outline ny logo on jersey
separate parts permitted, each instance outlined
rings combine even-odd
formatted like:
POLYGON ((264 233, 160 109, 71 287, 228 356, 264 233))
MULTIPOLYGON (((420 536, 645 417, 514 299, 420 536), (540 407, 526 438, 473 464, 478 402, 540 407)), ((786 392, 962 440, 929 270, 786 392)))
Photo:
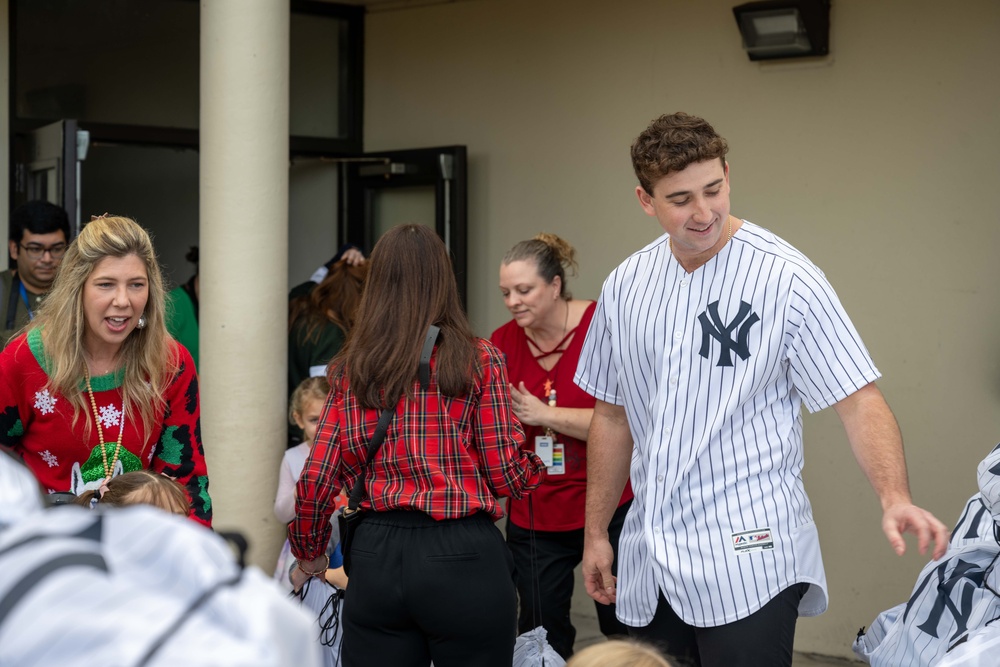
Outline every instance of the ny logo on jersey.
POLYGON ((719 314, 719 300, 708 305, 707 310, 698 316, 702 329, 702 343, 699 353, 704 359, 709 359, 709 355, 711 339, 715 338, 721 345, 717 367, 732 367, 731 351, 735 351, 742 361, 748 359, 750 355, 748 340, 751 327, 760 320, 759 316, 751 311, 751 304, 740 301, 740 308, 736 315, 728 324, 724 324, 719 314), (732 338, 733 331, 738 328, 736 339, 732 338))
MULTIPOLYGON (((907 603, 903 616, 904 621, 926 588, 929 596, 933 601, 926 620, 917 627, 927 634, 939 639, 938 628, 946 610, 952 617, 956 628, 951 640, 956 639, 967 630, 967 624, 972 612, 974 591, 984 585, 985 572, 980 566, 964 561, 959 558, 952 571, 947 573, 951 561, 946 561, 927 574, 907 603), (960 593, 953 598, 952 593, 956 588, 960 593)), ((921 607, 926 609, 928 600, 921 601, 921 607)))

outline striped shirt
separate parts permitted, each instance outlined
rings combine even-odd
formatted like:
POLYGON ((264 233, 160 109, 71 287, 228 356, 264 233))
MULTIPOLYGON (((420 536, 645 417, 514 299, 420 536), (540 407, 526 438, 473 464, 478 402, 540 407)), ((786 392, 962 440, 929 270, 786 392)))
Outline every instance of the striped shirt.
MULTIPOLYGON (((520 497, 540 484, 546 468, 539 457, 524 447, 524 433, 510 408, 507 371, 500 351, 489 341, 479 340, 482 377, 466 396, 450 397, 439 394, 433 357, 431 361, 431 381, 426 391, 414 380, 414 401, 401 397, 382 445, 367 472, 362 509, 378 511, 417 510, 439 520, 458 518, 485 511, 497 520, 503 516, 497 497, 520 497)), ((296 517, 288 530, 293 553, 299 559, 314 559, 323 553, 328 542, 333 501, 341 487, 354 488, 381 410, 361 408, 346 379, 335 381, 322 413, 314 445, 296 487, 296 517)))
POLYGON ((666 234, 627 259, 606 280, 574 381, 601 401, 625 407, 634 445, 630 469, 635 498, 620 541, 617 608, 619 619, 631 626, 646 626, 654 616, 659 589, 685 623, 706 628, 748 617, 785 588, 800 582, 813 584, 799 606, 800 615, 817 615, 827 607, 826 583, 815 524, 801 478, 803 464, 801 404, 813 412, 831 406, 881 376, 823 273, 795 248, 763 228, 746 221, 729 243, 703 266, 688 274, 672 256, 666 234))
POLYGON ((978 466, 979 491, 968 500, 952 533, 947 552, 942 559, 930 561, 920 572, 909 600, 880 613, 865 632, 857 637, 852 648, 857 655, 875 667, 894 667, 898 665, 958 665, 995 664, 997 635, 994 624, 1000 613, 1000 572, 996 567, 1000 549, 996 535, 1000 493, 1000 444, 978 466), (972 655, 980 660, 969 660, 972 655))
POLYGON ((979 485, 984 503, 989 509, 994 521, 1000 525, 1000 444, 998 444, 990 454, 979 464, 977 472, 979 485))

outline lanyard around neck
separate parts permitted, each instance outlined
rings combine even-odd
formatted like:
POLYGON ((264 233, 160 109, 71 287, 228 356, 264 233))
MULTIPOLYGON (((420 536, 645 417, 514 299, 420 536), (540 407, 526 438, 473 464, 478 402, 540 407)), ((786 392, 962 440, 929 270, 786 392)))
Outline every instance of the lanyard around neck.
POLYGON ((34 314, 30 304, 30 301, 25 287, 23 282, 18 278, 19 288, 20 294, 23 301, 28 312, 29 320, 34 320, 34 314))

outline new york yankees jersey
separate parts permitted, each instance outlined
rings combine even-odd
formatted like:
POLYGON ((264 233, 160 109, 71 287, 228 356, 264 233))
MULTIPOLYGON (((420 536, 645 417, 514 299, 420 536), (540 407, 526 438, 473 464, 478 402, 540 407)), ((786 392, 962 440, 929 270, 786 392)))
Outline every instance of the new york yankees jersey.
POLYGON ((853 645, 854 653, 875 667, 894 667, 898 665, 996 665, 996 645, 1000 643, 1000 631, 995 622, 1000 614, 1000 570, 997 566, 1000 555, 1000 444, 978 466, 979 491, 968 500, 953 530, 946 554, 939 560, 931 560, 921 571, 909 600, 879 614, 866 631, 859 634, 853 645))
POLYGON ((828 407, 881 376, 824 274, 801 253, 767 230, 746 221, 727 245, 703 266, 688 274, 672 256, 666 234, 625 260, 605 281, 575 377, 576 384, 600 400, 625 407, 634 444, 630 471, 636 497, 620 538, 617 617, 631 627, 650 624, 661 589, 674 611, 688 624, 705 627, 728 623, 752 614, 782 590, 798 582, 811 584, 798 609, 802 616, 821 614, 827 607, 826 583, 815 524, 801 478, 803 464, 801 404, 813 412, 828 407))
POLYGON ((977 475, 984 505, 989 508, 995 522, 1000 525, 1000 443, 992 451, 978 466, 977 475))

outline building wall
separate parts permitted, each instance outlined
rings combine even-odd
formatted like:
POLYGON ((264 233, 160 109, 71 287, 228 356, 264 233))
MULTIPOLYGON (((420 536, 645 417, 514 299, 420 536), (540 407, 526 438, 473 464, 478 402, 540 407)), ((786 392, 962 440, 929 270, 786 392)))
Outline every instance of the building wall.
MULTIPOLYGON (((618 262, 662 232, 637 206, 627 147, 657 114, 681 110, 707 117, 730 142, 733 212, 783 235, 827 272, 885 377, 879 384, 902 423, 915 499, 950 524, 975 487, 975 465, 1000 439, 1000 265, 993 256, 1000 243, 994 157, 1000 150, 1000 79, 988 73, 999 58, 1000 5, 990 0, 945 3, 923 0, 839 1, 832 8, 831 57, 814 61, 756 64, 746 58, 728 1, 477 0, 371 14, 367 17, 365 148, 372 150, 466 143, 470 160, 470 257, 469 304, 474 327, 484 336, 507 319, 497 287, 496 265, 509 246, 544 229, 562 235, 579 249, 580 276, 569 281, 576 296, 596 298, 603 279, 618 262)), ((911 541, 908 555, 897 559, 881 534, 879 504, 857 465, 833 410, 806 417, 806 477, 822 539, 832 599, 827 614, 800 622, 797 649, 846 656, 856 631, 884 609, 906 599, 924 560, 911 541)))

